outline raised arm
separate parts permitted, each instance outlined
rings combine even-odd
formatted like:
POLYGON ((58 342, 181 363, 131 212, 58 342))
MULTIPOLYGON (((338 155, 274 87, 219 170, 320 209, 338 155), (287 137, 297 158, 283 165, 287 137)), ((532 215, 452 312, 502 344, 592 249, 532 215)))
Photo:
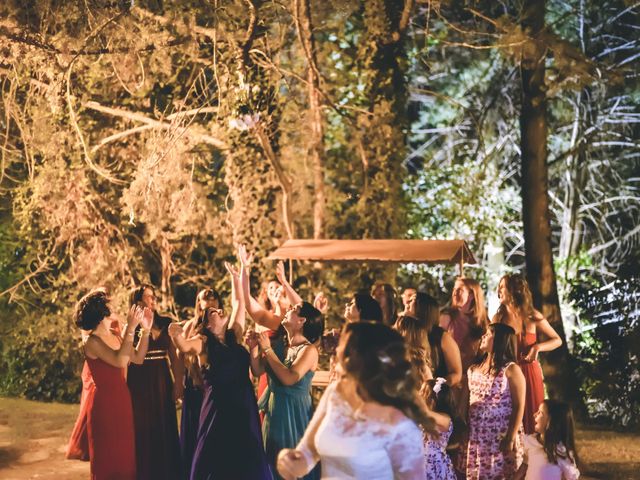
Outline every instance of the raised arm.
POLYGON ((242 287, 240 283, 240 273, 234 266, 227 262, 224 263, 225 267, 231 276, 232 310, 231 316, 228 324, 228 328, 236 330, 237 337, 241 338, 244 333, 246 321, 245 305, 244 296, 242 292, 242 287))
POLYGON ((250 291, 249 277, 250 271, 250 264, 253 256, 248 254, 245 247, 241 245, 238 249, 238 257, 241 263, 240 278, 240 283, 242 290, 243 299, 245 303, 246 311, 255 323, 276 331, 279 327, 282 319, 265 309, 251 296, 250 291))
POLYGON ((308 372, 315 369, 317 365, 319 355, 316 347, 310 344, 302 348, 301 352, 293 363, 289 368, 282 363, 271 347, 269 337, 263 332, 258 337, 258 342, 263 352, 265 361, 270 367, 275 375, 284 385, 289 386, 296 384, 308 372))
POLYGON ((154 312, 148 308, 144 308, 142 318, 140 322, 139 341, 136 348, 133 349, 130 361, 136 364, 143 364, 148 348, 150 332, 153 324, 154 312))
POLYGON ((184 338, 182 326, 177 323, 171 323, 168 328, 168 333, 179 352, 186 354, 191 354, 198 355, 202 353, 204 345, 204 342, 201 335, 193 335, 188 339, 184 338))
POLYGON ((122 338, 121 346, 118 350, 114 350, 108 346, 105 342, 96 335, 90 335, 87 340, 84 346, 85 354, 90 358, 94 359, 98 358, 112 366, 119 368, 123 368, 127 366, 133 351, 133 339, 135 334, 135 330, 142 318, 143 310, 139 307, 135 305, 130 308, 128 318, 128 322, 122 338))
POLYGON ((284 290, 284 294, 289 301, 291 305, 296 305, 303 302, 303 300, 288 281, 285 274, 284 263, 281 261, 279 261, 276 267, 276 276, 278 280, 282 286, 284 290))

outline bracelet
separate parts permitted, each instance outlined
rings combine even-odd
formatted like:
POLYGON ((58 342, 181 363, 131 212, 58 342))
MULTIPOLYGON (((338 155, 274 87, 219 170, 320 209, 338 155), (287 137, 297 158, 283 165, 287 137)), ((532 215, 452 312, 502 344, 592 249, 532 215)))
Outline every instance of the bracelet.
POLYGON ((150 333, 150 329, 146 329, 142 328, 138 331, 138 337, 141 338, 144 336, 148 336, 150 333))
POLYGON ((264 356, 265 355, 269 353, 271 351, 273 351, 272 347, 269 347, 263 351, 264 356))

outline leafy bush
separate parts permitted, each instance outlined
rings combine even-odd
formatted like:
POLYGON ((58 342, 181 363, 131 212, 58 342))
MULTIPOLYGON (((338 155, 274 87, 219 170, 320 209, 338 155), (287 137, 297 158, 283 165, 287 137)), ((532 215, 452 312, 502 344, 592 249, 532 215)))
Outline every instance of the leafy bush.
POLYGON ((81 386, 80 375, 82 364, 82 356, 76 331, 69 325, 68 317, 59 316, 57 317, 41 317, 42 322, 31 319, 18 320, 14 326, 4 333, 0 353, 0 394, 23 397, 35 400, 71 402, 77 402, 80 397, 81 386))
POLYGON ((638 277, 621 278, 605 285, 594 283, 591 278, 573 287, 573 295, 577 305, 581 311, 581 326, 575 338, 574 353, 579 365, 578 372, 589 415, 592 419, 625 428, 632 428, 640 426, 640 375, 638 369, 640 362, 640 282, 638 277))

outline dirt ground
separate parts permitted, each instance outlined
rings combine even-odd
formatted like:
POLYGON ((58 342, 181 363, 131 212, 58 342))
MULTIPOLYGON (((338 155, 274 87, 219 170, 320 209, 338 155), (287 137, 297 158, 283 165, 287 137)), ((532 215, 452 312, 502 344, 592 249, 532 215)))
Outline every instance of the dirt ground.
MULTIPOLYGON (((64 458, 67 441, 78 411, 78 405, 70 405, 36 402, 18 399, 0 398, 0 479, 7 480, 42 479, 49 480, 68 480, 85 479, 89 477, 89 466, 87 462, 71 461, 64 458)), ((578 432, 578 449, 583 461, 582 478, 587 479, 610 479, 615 480, 640 479, 640 434, 620 433, 582 425, 578 432)))

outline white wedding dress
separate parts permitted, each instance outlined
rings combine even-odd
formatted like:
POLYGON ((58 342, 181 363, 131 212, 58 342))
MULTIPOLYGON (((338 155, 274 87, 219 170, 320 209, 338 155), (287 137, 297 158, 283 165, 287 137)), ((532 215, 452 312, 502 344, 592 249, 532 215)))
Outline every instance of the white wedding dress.
POLYGON ((337 382, 333 382, 327 388, 306 431, 297 448, 304 456, 309 471, 320 460, 323 480, 353 479, 364 480, 422 480, 426 479, 422 430, 406 416, 394 425, 377 419, 357 414, 336 389, 337 382))

